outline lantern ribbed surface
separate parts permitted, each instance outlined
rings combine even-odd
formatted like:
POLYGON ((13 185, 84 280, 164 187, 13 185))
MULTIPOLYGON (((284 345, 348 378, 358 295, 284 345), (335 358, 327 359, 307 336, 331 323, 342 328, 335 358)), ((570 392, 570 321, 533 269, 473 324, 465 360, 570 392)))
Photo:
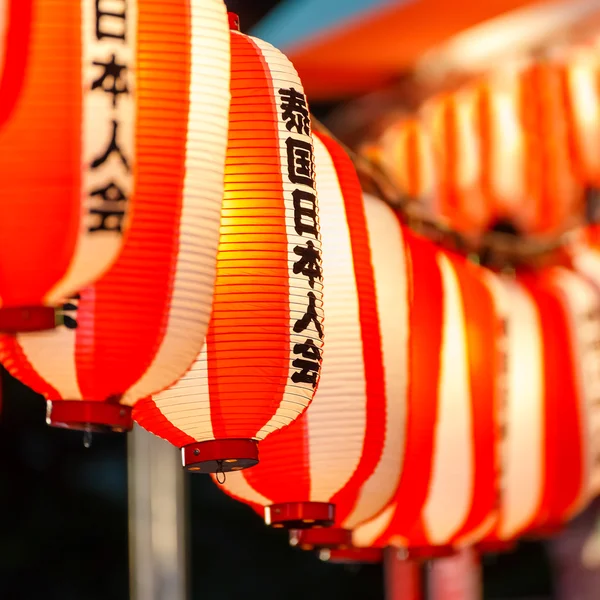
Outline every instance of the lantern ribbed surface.
MULTIPOLYGON (((339 528, 348 529, 373 516, 391 500, 395 489, 402 459, 403 437, 399 424, 404 420, 407 352, 407 283, 402 229, 393 211, 378 199, 363 195, 351 160, 335 142, 323 135, 314 139, 322 234, 327 334, 321 382, 312 404, 303 416, 287 428, 274 434, 262 443, 260 465, 246 472, 230 474, 222 487, 227 493, 253 506, 272 525, 279 527, 310 527, 316 525, 336 525, 331 535, 342 542, 348 535, 339 528)), ((315 529, 316 534, 327 535, 327 530, 315 529)))
POLYGON ((112 268, 98 282, 65 302, 60 313, 64 324, 52 331, 1 337, 0 358, 9 372, 51 401, 48 420, 54 424, 76 427, 107 426, 121 429, 131 427, 130 407, 139 399, 168 387, 184 373, 201 349, 206 335, 213 293, 223 187, 229 101, 229 34, 226 12, 221 0, 201 0, 169 2, 169 19, 165 19, 165 3, 157 0, 139 0, 127 13, 136 40, 133 54, 138 65, 135 117, 135 180, 132 190, 133 213, 125 247, 112 268))
POLYGON ((592 47, 581 46, 571 50, 562 60, 557 61, 567 108, 567 126, 572 138, 572 149, 577 176, 584 182, 595 187, 600 186, 600 65, 597 50, 592 47))
POLYGON ((408 244, 412 275, 410 315, 410 365, 408 406, 405 433, 405 451, 400 480, 393 502, 376 518, 354 530, 353 541, 359 547, 395 545, 406 548, 415 556, 445 553, 448 546, 469 541, 477 533, 493 527, 498 487, 499 465, 496 444, 500 431, 497 413, 502 391, 500 374, 502 367, 502 321, 498 318, 490 282, 478 267, 457 256, 444 253, 427 241, 410 235, 408 244))
POLYGON ((256 442, 300 416, 314 396, 320 372, 323 331, 321 252, 317 201, 314 186, 314 161, 308 109, 300 80, 291 63, 279 51, 263 41, 231 31, 232 66, 230 123, 214 305, 206 343, 190 371, 174 387, 138 405, 134 417, 143 427, 182 448, 184 465, 193 470, 209 471, 237 469, 254 464, 257 459, 256 442))
POLYGON ((423 127, 432 141, 433 151, 433 167, 437 175, 438 185, 435 192, 438 197, 440 217, 448 222, 456 230, 470 234, 480 233, 488 227, 491 220, 489 204, 483 196, 481 185, 481 166, 480 141, 474 117, 476 107, 475 96, 470 90, 466 89, 450 94, 445 94, 434 98, 425 104, 420 112, 423 127))
POLYGON ((133 17, 125 15, 125 0, 114 1, 115 17, 107 17, 95 3, 75 0, 4 0, 2 8, 3 25, 0 30, 0 235, 3 240, 0 255, 0 330, 13 331, 47 329, 54 326, 53 306, 59 304, 65 297, 98 278, 111 264, 121 250, 137 165, 135 112, 138 99, 138 69, 136 51, 137 26, 133 17))
POLYGON ((503 283, 507 320, 507 350, 505 432, 502 442, 502 484, 497 527, 483 539, 482 547, 494 542, 513 539, 524 533, 534 534, 558 528, 585 505, 598 490, 597 450, 593 435, 597 425, 595 401, 598 392, 597 343, 600 333, 598 288, 574 271, 560 267, 545 270, 538 274, 523 274, 515 281, 507 280, 503 283))

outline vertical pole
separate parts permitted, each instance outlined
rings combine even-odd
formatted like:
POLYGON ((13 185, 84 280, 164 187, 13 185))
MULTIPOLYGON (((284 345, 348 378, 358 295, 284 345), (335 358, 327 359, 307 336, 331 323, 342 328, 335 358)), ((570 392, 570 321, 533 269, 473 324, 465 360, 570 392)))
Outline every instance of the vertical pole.
POLYGON ((186 525, 187 510, 185 476, 182 468, 180 450, 136 425, 128 438, 129 541, 130 545, 130 578, 131 600, 188 600, 186 525))
POLYGON ((450 557, 437 559, 428 567, 428 600, 481 600, 483 596, 481 566, 478 554, 473 549, 467 548, 450 557))
POLYGON ((415 561, 406 560, 403 551, 396 548, 388 547, 385 552, 384 560, 385 596, 386 600, 422 600, 421 585, 421 572, 419 563, 415 561))

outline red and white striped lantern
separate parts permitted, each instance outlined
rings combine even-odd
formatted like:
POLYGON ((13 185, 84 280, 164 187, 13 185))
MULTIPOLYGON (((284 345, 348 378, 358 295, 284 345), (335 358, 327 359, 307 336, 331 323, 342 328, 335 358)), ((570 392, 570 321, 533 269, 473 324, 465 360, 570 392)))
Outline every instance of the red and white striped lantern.
POLYGON ((315 137, 315 151, 323 246, 323 275, 326 288, 327 340, 320 386, 308 411, 287 428, 275 433, 261 444, 261 463, 253 469, 228 476, 222 487, 228 494, 252 506, 272 526, 296 529, 336 525, 331 530, 323 529, 301 532, 313 537, 299 540, 302 546, 321 546, 333 539, 342 545, 349 542, 349 530, 382 510, 391 499, 396 486, 402 458, 403 437, 401 428, 405 407, 408 331, 407 324, 407 284, 403 230, 392 210, 380 200, 362 194, 357 176, 350 159, 336 143, 324 136, 315 137))
POLYGON ((599 483, 597 430, 599 426, 596 403, 600 380, 598 369, 597 345, 600 338, 600 297, 596 288, 574 271, 560 266, 504 282, 507 320, 507 350, 505 432, 502 443, 502 480, 498 526, 480 543, 483 550, 526 534, 543 534, 557 530, 597 493, 599 483))
POLYGON ((231 31, 231 101, 229 137, 225 172, 225 185, 213 312, 205 346, 189 372, 173 387, 138 404, 134 417, 142 426, 182 449, 184 467, 195 472, 224 472, 252 466, 258 461, 257 442, 300 416, 313 397, 319 379, 323 334, 321 246, 314 178, 313 149, 308 108, 300 79, 289 60, 280 52, 263 41, 231 31))
POLYGON ((50 329, 55 325, 54 307, 105 272, 120 253, 136 179, 138 161, 143 159, 137 142, 139 123, 137 116, 141 88, 138 47, 145 29, 135 17, 135 2, 116 0, 107 8, 102 2, 25 0, 3 0, 0 5, 0 235, 2 242, 0 253, 0 331, 24 331, 50 329))
MULTIPOLYGON (((134 208, 124 249, 110 271, 96 283, 65 302, 62 312, 63 325, 52 331, 1 337, 0 358, 8 371, 48 399, 48 420, 52 425, 92 430, 104 428, 126 430, 132 426, 131 407, 139 399, 168 387, 184 373, 201 349, 206 335, 213 293, 223 187, 229 101, 229 33, 225 8, 220 0, 189 0, 168 4, 169 19, 164 20, 165 1, 139 0, 128 4, 127 35, 131 35, 131 60, 146 66, 137 69, 135 103, 129 116, 136 118, 123 125, 123 133, 135 124, 132 143, 136 150, 135 175, 131 189, 134 208)), ((123 16, 106 15, 98 23, 114 36, 124 29, 123 16)), ((116 149, 106 161, 118 165, 125 157, 116 149)), ((112 57, 110 44, 98 58, 112 57)), ((100 117, 94 112, 94 124, 101 125, 100 117)))
POLYGON ((493 290, 496 283, 478 267, 457 256, 447 254, 424 241, 415 239, 409 241, 412 282, 410 314, 410 364, 404 457, 399 485, 393 502, 374 519, 353 531, 353 543, 359 547, 397 546, 407 549, 410 557, 432 557, 451 553, 454 545, 468 543, 492 528, 495 523, 499 472, 499 464, 496 446, 500 433, 498 409, 502 399, 503 325, 497 310, 493 290))

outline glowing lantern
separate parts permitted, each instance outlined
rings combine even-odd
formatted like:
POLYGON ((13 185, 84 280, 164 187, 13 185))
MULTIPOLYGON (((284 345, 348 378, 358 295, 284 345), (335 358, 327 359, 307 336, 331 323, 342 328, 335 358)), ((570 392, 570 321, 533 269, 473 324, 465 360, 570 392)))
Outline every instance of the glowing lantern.
POLYGON ((409 393, 405 433, 404 463, 394 501, 377 517, 353 531, 353 543, 359 547, 399 546, 406 549, 411 557, 444 555, 453 552, 451 546, 468 543, 494 527, 499 467, 496 445, 499 435, 498 409, 502 398, 502 322, 497 313, 493 291, 496 282, 478 267, 450 254, 446 254, 425 242, 414 239, 409 244, 413 278, 411 297, 410 332, 411 339, 409 393))
MULTIPOLYGON (((114 265, 102 279, 65 303, 62 312, 63 325, 55 330, 1 337, 0 359, 12 374, 48 399, 48 422, 56 426, 90 429, 128 429, 132 426, 131 407, 138 399, 164 389, 184 373, 202 347, 207 330, 213 291, 222 197, 229 101, 229 35, 225 8, 220 0, 196 0, 169 4, 169 18, 165 22, 162 3, 140 0, 127 13, 137 40, 132 56, 147 65, 138 72, 136 111, 136 177, 132 192, 135 206, 125 247, 114 265)), ((99 22, 114 34, 123 18, 106 16, 99 22)))
POLYGON ((484 539, 483 548, 500 541, 511 540, 525 533, 541 533, 555 530, 577 512, 598 491, 600 482, 594 433, 598 426, 596 402, 599 380, 597 343, 600 338, 600 293, 581 276, 565 268, 556 267, 535 275, 524 275, 513 281, 505 281, 505 308, 508 319, 505 424, 505 433, 502 443, 503 471, 499 520, 496 528, 484 539))
POLYGON ((480 141, 474 117, 476 109, 476 96, 469 88, 457 92, 436 97, 425 104, 421 110, 422 125, 429 133, 434 149, 434 169, 437 175, 438 185, 436 192, 439 198, 439 218, 446 220, 452 228, 468 234, 479 233, 487 229, 491 221, 491 208, 482 194, 481 183, 481 170, 480 141))
POLYGON ((539 175, 539 199, 531 221, 527 223, 523 232, 533 234, 553 234, 560 233, 574 224, 576 216, 583 211, 583 188, 581 182, 577 181, 575 167, 570 149, 566 99, 562 91, 560 73, 558 68, 549 63, 540 63, 527 68, 520 74, 520 98, 525 127, 537 147, 532 160, 540 162, 533 167, 539 175))
POLYGON ((440 211, 436 197, 436 182, 433 158, 433 144, 430 134, 422 125, 418 119, 413 118, 397 121, 389 126, 375 144, 369 147, 368 156, 382 167, 390 176, 404 197, 414 201, 418 201, 427 215, 432 216, 439 216, 440 211))
POLYGON ((574 159, 577 170, 577 174, 583 182, 596 188, 600 187, 600 65, 597 49, 590 47, 579 47, 569 52, 568 56, 557 62, 562 81, 564 95, 567 105, 567 125, 572 137, 574 159))
POLYGON ((137 47, 144 26, 136 20, 134 5, 125 10, 125 0, 118 0, 108 9, 100 2, 65 1, 48 3, 43 0, 5 0, 0 8, 0 234, 2 241, 0 257, 0 331, 24 331, 54 328, 54 306, 103 274, 120 253, 131 195, 136 184, 137 165, 143 151, 136 142, 139 123, 135 117, 141 102, 137 47))
POLYGON ((323 248, 323 275, 326 288, 327 340, 320 385, 310 409, 289 427, 274 434, 261 444, 261 463, 249 471, 228 475, 223 487, 227 493, 251 505, 271 526, 297 528, 336 525, 333 530, 314 528, 310 541, 299 541, 303 545, 320 546, 333 537, 339 546, 350 542, 349 529, 372 517, 389 502, 396 487, 402 456, 402 431, 394 426, 404 420, 407 352, 407 284, 403 232, 394 212, 378 199, 362 194, 354 168, 346 154, 331 140, 320 136, 314 140, 323 248))
POLYGON ((258 461, 257 441, 297 418, 311 401, 318 382, 323 337, 320 238, 314 180, 313 150, 308 109, 300 80, 291 63, 281 53, 263 41, 231 31, 232 95, 224 195, 213 312, 205 346, 189 372, 172 388, 137 405, 135 418, 143 427, 182 448, 184 466, 195 471, 230 471, 254 465, 258 461))

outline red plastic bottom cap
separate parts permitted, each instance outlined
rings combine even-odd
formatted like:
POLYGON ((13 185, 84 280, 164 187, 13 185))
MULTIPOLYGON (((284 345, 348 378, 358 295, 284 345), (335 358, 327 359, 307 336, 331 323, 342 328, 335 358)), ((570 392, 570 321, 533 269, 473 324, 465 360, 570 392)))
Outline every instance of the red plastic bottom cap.
POLYGON ((132 430, 133 424, 132 411, 131 407, 113 403, 94 401, 59 400, 59 401, 47 401, 47 415, 46 420, 49 425, 61 428, 101 433, 112 432, 126 432, 132 430))
POLYGON ((352 534, 350 530, 337 527, 329 528, 317 528, 292 530, 290 533, 290 545, 299 547, 304 550, 309 550, 325 548, 326 549, 347 548, 352 545, 352 534))
POLYGON ((442 546, 426 546, 418 547, 400 548, 399 551, 403 553, 405 559, 422 561, 446 558, 457 554, 457 550, 453 547, 444 545, 442 546))
POLYGON ((265 509, 265 523, 275 528, 302 529, 317 527, 330 527, 334 524, 335 518, 335 507, 333 504, 321 502, 292 502, 269 505, 265 509))
POLYGON ((0 308, 0 332, 9 333, 29 332, 55 329, 55 310, 53 307, 41 306, 32 306, 30 307, 6 307, 0 308))
POLYGON ((319 552, 319 557, 321 560, 335 564, 355 564, 359 563, 368 564, 379 564, 383 562, 383 548, 360 548, 352 547, 343 549, 321 549, 319 552))
POLYGON ((187 471, 201 473, 223 473, 241 470, 255 466, 259 462, 258 453, 258 441, 251 439, 222 439, 195 443, 182 447, 182 454, 183 466, 187 471))

